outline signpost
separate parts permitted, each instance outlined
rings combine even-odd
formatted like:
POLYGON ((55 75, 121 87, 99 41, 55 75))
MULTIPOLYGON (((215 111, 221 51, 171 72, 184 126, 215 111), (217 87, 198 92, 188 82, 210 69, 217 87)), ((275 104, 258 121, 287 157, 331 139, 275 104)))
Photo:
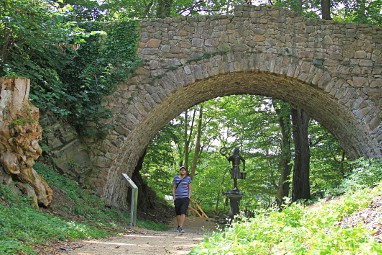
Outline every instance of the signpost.
POLYGON ((136 225, 137 215, 137 208, 138 192, 138 188, 136 185, 129 176, 125 173, 123 173, 124 178, 127 180, 129 185, 132 189, 131 202, 130 222, 130 226, 134 226, 136 225))

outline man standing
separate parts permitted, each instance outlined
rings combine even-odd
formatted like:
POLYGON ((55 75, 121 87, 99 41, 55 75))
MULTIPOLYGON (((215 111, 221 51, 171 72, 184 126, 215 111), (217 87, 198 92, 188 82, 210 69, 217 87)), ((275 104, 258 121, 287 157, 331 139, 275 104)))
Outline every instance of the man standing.
POLYGON ((179 171, 181 175, 175 176, 172 182, 173 188, 173 196, 174 202, 177 221, 177 229, 176 231, 180 233, 184 233, 183 227, 191 195, 191 177, 188 176, 187 170, 185 166, 181 166, 179 171))

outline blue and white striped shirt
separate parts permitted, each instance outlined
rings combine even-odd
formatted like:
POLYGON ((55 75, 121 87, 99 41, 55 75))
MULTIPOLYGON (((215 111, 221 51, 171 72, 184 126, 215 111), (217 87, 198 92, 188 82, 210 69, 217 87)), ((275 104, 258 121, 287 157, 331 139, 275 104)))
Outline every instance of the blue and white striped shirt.
POLYGON ((172 183, 174 186, 178 185, 178 186, 175 190, 175 198, 180 198, 189 197, 189 192, 188 185, 191 184, 192 180, 190 176, 186 176, 182 180, 180 176, 176 176, 173 180, 172 183), (178 184, 179 182, 179 186, 178 184))

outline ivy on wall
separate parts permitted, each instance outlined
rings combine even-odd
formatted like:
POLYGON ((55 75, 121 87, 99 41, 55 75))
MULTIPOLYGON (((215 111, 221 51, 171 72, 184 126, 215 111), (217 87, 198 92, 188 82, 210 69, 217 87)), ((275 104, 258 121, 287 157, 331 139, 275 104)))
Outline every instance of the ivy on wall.
POLYGON ((131 75, 140 62, 136 55, 136 51, 139 35, 139 23, 135 20, 127 20, 116 23, 91 23, 83 24, 84 29, 89 32, 85 42, 81 44, 74 59, 63 71, 61 75, 65 84, 67 84, 68 90, 72 92, 73 98, 70 111, 72 113, 69 117, 71 123, 81 135, 101 138, 105 136, 108 125, 105 120, 111 117, 111 112, 102 105, 105 95, 109 95, 115 91, 117 84, 121 83, 131 75))
POLYGON ((131 75, 139 61, 136 55, 136 49, 139 36, 139 21, 126 19, 111 23, 90 22, 81 24, 71 21, 67 15, 70 11, 70 5, 59 8, 52 2, 38 1, 27 3, 21 0, 7 2, 1 6, 0 19, 0 49, 0 76, 7 77, 24 77, 31 80, 30 98, 33 104, 39 108, 42 113, 52 114, 61 118, 73 125, 81 135, 101 138, 105 136, 108 127, 106 119, 111 118, 111 113, 102 105, 104 98, 115 90, 116 86, 131 75))

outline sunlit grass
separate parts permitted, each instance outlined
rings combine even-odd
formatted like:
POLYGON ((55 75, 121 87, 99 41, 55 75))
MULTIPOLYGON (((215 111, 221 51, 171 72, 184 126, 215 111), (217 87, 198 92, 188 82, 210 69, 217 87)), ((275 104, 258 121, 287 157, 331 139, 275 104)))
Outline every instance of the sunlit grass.
POLYGON ((367 207, 373 198, 382 194, 382 184, 377 185, 374 189, 368 188, 344 195, 341 199, 335 200, 329 202, 323 201, 317 203, 312 206, 306 207, 300 204, 294 204, 287 207, 281 212, 274 210, 264 214, 257 215, 255 218, 238 221, 224 232, 218 232, 210 237, 206 237, 202 244, 191 252, 191 254, 284 254, 376 254, 382 254, 382 245, 375 240, 372 235, 372 231, 362 224, 360 224, 355 227, 340 227, 339 222, 346 216, 367 207))

